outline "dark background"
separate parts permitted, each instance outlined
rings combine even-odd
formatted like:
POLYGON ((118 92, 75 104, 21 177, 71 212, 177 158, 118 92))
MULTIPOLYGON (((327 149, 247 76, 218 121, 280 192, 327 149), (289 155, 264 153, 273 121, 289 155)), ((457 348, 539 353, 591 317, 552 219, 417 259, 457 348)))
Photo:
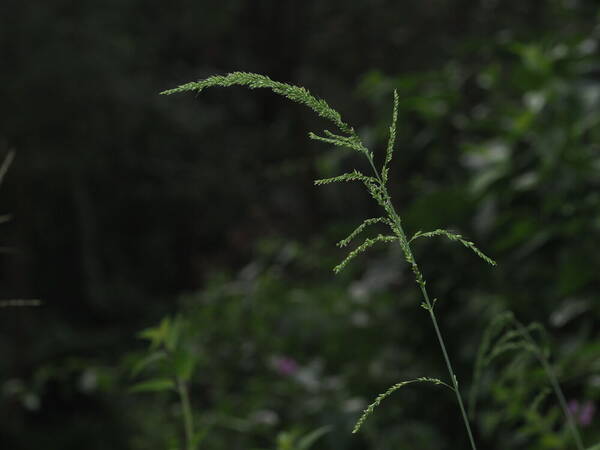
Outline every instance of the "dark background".
MULTIPOLYGON (((199 360, 189 386, 198 429, 206 431, 200 449, 286 449, 285 437, 331 426, 315 447, 325 449, 457 449, 467 445, 453 396, 427 385, 405 389, 383 403, 357 437, 349 433, 366 402, 398 381, 419 376, 445 377, 444 363, 409 271, 397 250, 381 248, 359 259, 337 277, 330 270, 345 254, 334 245, 365 218, 380 214, 366 193, 356 185, 313 187, 313 180, 363 165, 360 159, 308 139, 307 134, 328 126, 306 109, 267 92, 215 88, 199 95, 159 96, 158 92, 198 78, 240 70, 303 86, 335 107, 379 157, 385 148, 394 88, 400 95, 398 143, 391 174, 391 191, 409 233, 446 226, 471 238, 500 263, 493 270, 463 248, 439 239, 415 243, 416 255, 438 304, 438 313, 463 389, 468 392, 481 333, 494 315, 510 308, 522 322, 538 321, 548 328, 554 365, 569 402, 590 405, 600 397, 599 285, 600 253, 600 33, 598 8, 595 1, 336 1, 28 1, 3 0, 0 11, 0 158, 13 149, 17 156, 0 189, 0 210, 13 218, 1 227, 1 299, 41 298, 40 308, 0 308, 0 440, 2 449, 127 449, 176 448, 181 423, 177 397, 168 392, 131 393, 130 366, 147 348, 135 335, 168 315, 183 313, 199 360), (280 369, 281 360, 292 364, 291 374, 280 369)), ((573 449, 554 397, 544 397, 534 412, 529 406, 548 384, 534 360, 511 354, 488 369, 474 427, 482 449, 573 449)), ((589 424, 578 418, 588 447, 600 438, 597 417, 589 424)))

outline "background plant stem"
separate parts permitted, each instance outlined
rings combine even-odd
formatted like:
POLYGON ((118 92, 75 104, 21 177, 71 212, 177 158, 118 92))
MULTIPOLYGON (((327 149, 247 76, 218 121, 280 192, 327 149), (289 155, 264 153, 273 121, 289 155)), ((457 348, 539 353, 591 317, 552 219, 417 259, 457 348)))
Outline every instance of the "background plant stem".
POLYGON ((575 441, 578 450, 584 450, 584 447, 582 439, 572 414, 569 409, 563 392, 558 381, 555 373, 544 353, 533 337, 526 327, 522 325, 519 321, 514 320, 515 325, 521 334, 528 342, 532 347, 535 356, 542 366, 552 386, 554 392, 557 398, 567 421, 567 425, 575 441))
POLYGON ((193 417, 189 397, 187 383, 179 377, 177 377, 177 387, 181 402, 184 421, 184 435, 185 439, 184 450, 194 450, 193 438, 194 440, 193 417))

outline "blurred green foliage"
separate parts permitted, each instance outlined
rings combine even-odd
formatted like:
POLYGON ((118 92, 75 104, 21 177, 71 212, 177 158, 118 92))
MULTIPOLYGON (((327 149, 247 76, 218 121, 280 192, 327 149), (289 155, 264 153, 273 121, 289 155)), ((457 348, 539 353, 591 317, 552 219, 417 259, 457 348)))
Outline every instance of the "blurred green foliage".
MULTIPOLYGON (((467 388, 484 327, 500 312, 510 308, 522 322, 539 321, 549 330, 553 364, 569 401, 600 401, 599 317, 600 157, 597 126, 600 118, 600 63, 597 4, 591 0, 532 2, 425 1, 400 4, 386 0, 347 2, 174 2, 169 7, 154 1, 4 1, 0 7, 0 99, 0 153, 15 149, 17 157, 1 188, 0 204, 15 217, 1 226, 3 247, 0 298, 41 298, 43 307, 0 309, 0 441, 6 449, 147 449, 180 446, 183 432, 180 399, 175 391, 130 392, 135 383, 184 375, 187 381, 200 448, 225 449, 372 449, 464 448, 465 440, 451 395, 422 385, 397 392, 356 437, 349 434, 362 409, 378 394, 402 379, 443 374, 438 351, 412 279, 399 253, 391 250, 367 256, 336 278, 330 271, 343 254, 333 246, 366 217, 375 217, 370 201, 359 189, 314 188, 311 180, 335 175, 355 164, 344 154, 309 141, 306 135, 317 118, 266 93, 225 90, 205 93, 200 99, 165 99, 156 93, 191 78, 237 70, 267 73, 274 79, 305 85, 343 113, 377 154, 384 155, 393 89, 399 91, 398 151, 390 172, 391 189, 410 232, 448 226, 475 241, 500 264, 491 272, 472 255, 444 242, 418 242, 417 256, 431 284, 462 385, 467 388), (135 339, 136 334, 166 321, 181 326, 173 361, 159 357, 168 341, 135 339)), ((558 409, 539 367, 522 355, 509 353, 486 370, 474 424, 483 449, 563 449, 569 445, 558 409)), ((600 440, 597 413, 590 425, 580 424, 588 447, 600 440)))

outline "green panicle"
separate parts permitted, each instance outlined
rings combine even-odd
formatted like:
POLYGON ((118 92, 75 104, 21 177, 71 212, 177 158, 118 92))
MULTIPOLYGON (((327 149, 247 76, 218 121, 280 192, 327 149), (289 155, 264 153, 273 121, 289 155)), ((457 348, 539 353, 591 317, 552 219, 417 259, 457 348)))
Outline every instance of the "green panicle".
POLYGON ((421 377, 415 379, 402 382, 396 384, 391 387, 385 392, 377 396, 373 403, 370 404, 363 412, 356 424, 352 432, 353 433, 357 433, 366 420, 374 411, 377 406, 386 398, 399 389, 407 385, 414 383, 423 383, 421 382, 431 383, 437 385, 442 385, 454 391, 454 388, 447 384, 436 378, 421 377))
POLYGON ((366 176, 357 170, 352 171, 354 172, 344 174, 334 177, 322 179, 318 179, 314 181, 314 184, 318 186, 332 183, 339 182, 360 181, 365 182, 376 181, 371 177, 366 176))
MULTIPOLYGON (((512 313, 508 312, 499 315, 494 319, 485 332, 478 352, 472 389, 470 393, 469 404, 470 417, 474 416, 477 393, 483 369, 489 365, 498 357, 508 352, 522 350, 534 356, 541 365, 550 383, 566 419, 567 428, 569 429, 578 450, 584 450, 582 439, 574 419, 570 411, 554 370, 548 359, 547 336, 544 328, 540 323, 535 323, 525 326, 515 319, 512 313), (541 345, 534 338, 532 332, 537 332, 542 341, 541 345)), ((542 400, 537 397, 534 403, 538 403, 542 400)), ((523 355, 519 352, 515 358, 523 355)))
POLYGON ((469 415, 472 419, 475 415, 476 402, 479 389, 479 384, 485 365, 486 358, 489 351, 493 344, 493 341, 501 334, 503 329, 507 327, 512 321, 515 318, 511 312, 506 312, 501 314, 496 315, 485 330, 480 343, 474 369, 474 376, 472 386, 469 395, 468 407, 469 411, 469 415))
POLYGON ((535 350, 533 346, 526 342, 519 340, 517 341, 513 341, 505 342, 502 344, 495 345, 490 353, 484 361, 484 367, 490 364, 494 360, 501 355, 508 352, 516 350, 524 350, 529 351, 533 353, 535 350))
POLYGON ((340 147, 346 147, 364 154, 366 154, 368 151, 362 144, 355 136, 346 137, 333 134, 327 130, 324 130, 324 132, 328 137, 319 136, 312 132, 309 132, 309 138, 315 140, 334 145, 340 147))
POLYGON ((459 242, 467 248, 471 250, 478 256, 489 264, 495 267, 496 262, 486 255, 480 250, 477 248, 473 242, 465 240, 461 235, 442 229, 438 229, 433 231, 424 233, 419 231, 411 238, 409 242, 411 242, 415 239, 422 237, 427 237, 444 236, 453 241, 459 242))
POLYGON ((397 240, 399 238, 396 236, 384 236, 380 234, 374 238, 368 238, 358 247, 354 250, 350 252, 344 260, 333 269, 335 273, 339 273, 350 261, 360 254, 364 252, 375 244, 379 242, 392 242, 397 240))
POLYGON ((338 242, 337 245, 339 247, 345 247, 368 226, 373 224, 380 223, 385 223, 391 227, 392 225, 388 218, 382 217, 367 219, 360 225, 348 236, 344 239, 338 242))
MULTIPOLYGON (((223 76, 213 76, 203 80, 186 84, 162 93, 169 94, 187 91, 199 92, 208 87, 241 85, 252 89, 259 88, 268 88, 280 95, 310 108, 320 116, 334 123, 341 134, 336 134, 327 130, 323 130, 323 137, 309 132, 310 138, 324 143, 357 151, 365 156, 372 170, 371 177, 356 170, 334 177, 314 181, 316 185, 320 185, 338 182, 359 181, 363 183, 370 195, 385 212, 384 216, 366 220, 346 238, 339 242, 339 246, 344 247, 370 224, 383 223, 390 227, 393 235, 384 236, 380 234, 373 238, 368 238, 360 245, 349 253, 345 259, 333 269, 337 274, 354 258, 379 242, 398 242, 406 260, 414 274, 424 300, 422 304, 428 311, 436 331, 436 335, 449 373, 452 386, 431 378, 421 378, 397 384, 381 395, 367 409, 355 427, 356 433, 366 418, 382 400, 401 387, 413 382, 428 382, 445 385, 454 391, 472 450, 477 450, 458 386, 458 381, 455 375, 440 332, 433 308, 435 301, 431 304, 426 288, 426 281, 418 266, 411 249, 410 242, 418 237, 430 237, 442 235, 452 240, 460 242, 490 264, 495 265, 494 261, 481 252, 473 243, 464 239, 460 235, 444 230, 437 230, 427 233, 418 232, 409 241, 402 226, 401 216, 396 212, 387 188, 388 175, 396 141, 399 101, 398 93, 394 90, 394 102, 386 154, 382 168, 378 169, 374 161, 374 154, 364 144, 353 128, 341 120, 341 115, 330 107, 328 103, 311 95, 305 88, 274 81, 263 75, 240 72, 236 72, 223 76)), ((486 347, 480 362, 482 366, 490 348, 486 347)))
POLYGON ((388 179, 389 165, 392 160, 393 153, 396 137, 397 119, 398 115, 399 103, 399 99, 398 94, 396 90, 394 90, 394 102, 393 107, 392 120, 391 124, 389 128, 389 137, 386 154, 385 161, 381 172, 382 176, 383 183, 386 183, 388 179))
POLYGON ((200 92, 206 88, 211 87, 227 87, 236 85, 245 86, 251 89, 262 88, 269 88, 274 92, 298 103, 303 104, 313 110, 320 116, 331 121, 342 131, 348 133, 352 133, 352 128, 342 121, 340 114, 328 105, 326 101, 315 97, 305 88, 280 82, 277 82, 264 75, 244 72, 234 72, 223 76, 219 75, 210 77, 199 81, 187 83, 175 88, 161 92, 162 95, 169 95, 182 92, 191 91, 200 92))

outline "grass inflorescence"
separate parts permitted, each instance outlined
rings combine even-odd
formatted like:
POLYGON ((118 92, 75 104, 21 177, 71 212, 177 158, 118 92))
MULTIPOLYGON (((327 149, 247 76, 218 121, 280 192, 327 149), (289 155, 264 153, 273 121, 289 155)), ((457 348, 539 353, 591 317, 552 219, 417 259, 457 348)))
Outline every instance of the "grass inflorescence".
MULTIPOLYGON (((199 81, 187 83, 161 93, 166 95, 184 92, 200 92, 209 87, 243 86, 251 89, 265 88, 292 101, 308 107, 318 115, 335 125, 337 133, 326 129, 320 134, 311 132, 307 135, 310 139, 361 154, 368 162, 371 172, 366 174, 356 169, 333 177, 315 180, 317 186, 339 183, 356 182, 362 184, 370 196, 382 210, 382 216, 364 220, 350 235, 338 242, 340 248, 348 247, 352 241, 375 224, 381 224, 389 228, 389 234, 378 234, 372 237, 366 237, 363 242, 350 251, 344 259, 333 269, 335 273, 342 271, 351 261, 378 243, 398 244, 414 276, 422 297, 421 306, 428 312, 448 373, 448 383, 437 378, 423 377, 397 383, 381 394, 365 409, 352 431, 357 432, 383 400, 402 387, 416 383, 431 383, 449 388, 455 395, 458 407, 472 450, 477 448, 460 390, 434 309, 436 299, 430 300, 424 276, 413 254, 412 243, 419 238, 443 237, 461 244, 493 267, 496 262, 480 250, 473 242, 454 232, 442 229, 424 232, 419 230, 409 239, 403 227, 403 222, 392 201, 388 188, 390 166, 394 155, 399 104, 399 95, 394 90, 392 114, 385 157, 380 167, 375 164, 374 155, 363 142, 353 127, 343 121, 341 115, 325 101, 314 96, 305 88, 275 81, 264 75, 242 72, 236 72, 225 75, 212 76, 199 81)), ((537 356, 547 372, 569 422, 573 427, 573 434, 579 449, 583 449, 579 435, 567 410, 562 393, 544 353, 531 336, 531 331, 540 330, 537 326, 523 327, 509 315, 501 315, 491 326, 483 339, 476 364, 475 377, 477 381, 484 367, 500 353, 519 348, 529 350, 537 356), (499 332, 509 323, 514 327, 495 342, 499 332)), ((473 414, 477 391, 475 387, 471 394, 471 411, 473 414)))
MULTIPOLYGON (((188 83, 162 93, 166 95, 183 92, 200 92, 209 87, 245 86, 252 89, 259 88, 266 88, 297 103, 303 104, 334 124, 341 134, 324 129, 322 136, 311 132, 309 138, 335 146, 357 152, 366 158, 373 172, 368 176, 357 170, 334 177, 315 181, 315 185, 354 181, 361 183, 369 194, 382 209, 385 215, 378 218, 365 220, 350 236, 340 242, 340 246, 346 246, 353 239, 359 235, 371 224, 380 223, 387 225, 392 234, 368 237, 347 255, 333 270, 337 273, 344 269, 351 260, 370 249, 375 243, 398 243, 406 260, 414 274, 416 282, 423 296, 423 305, 429 314, 447 367, 450 381, 449 385, 455 393, 459 408, 472 449, 476 450, 476 446, 458 386, 458 380, 452 366, 434 311, 434 303, 429 298, 426 288, 426 281, 416 261, 411 248, 411 242, 418 237, 430 237, 443 235, 464 245, 488 262, 494 264, 492 260, 481 252, 473 243, 464 239, 459 235, 442 230, 423 233, 419 232, 409 240, 404 230, 401 218, 394 206, 387 187, 390 165, 393 159, 395 145, 399 98, 398 94, 394 90, 392 117, 384 162, 380 168, 375 165, 373 152, 368 149, 353 128, 341 119, 341 115, 324 100, 316 98, 305 88, 275 81, 263 75, 243 72, 236 72, 223 76, 213 76, 203 80, 188 83)), ((401 383, 389 389, 380 400, 405 384, 401 383)), ((420 381, 437 380, 433 378, 421 377, 420 381)), ((380 402, 376 401, 372 406, 373 410, 380 402)), ((361 424, 367 418, 365 414, 361 419, 361 424)))

